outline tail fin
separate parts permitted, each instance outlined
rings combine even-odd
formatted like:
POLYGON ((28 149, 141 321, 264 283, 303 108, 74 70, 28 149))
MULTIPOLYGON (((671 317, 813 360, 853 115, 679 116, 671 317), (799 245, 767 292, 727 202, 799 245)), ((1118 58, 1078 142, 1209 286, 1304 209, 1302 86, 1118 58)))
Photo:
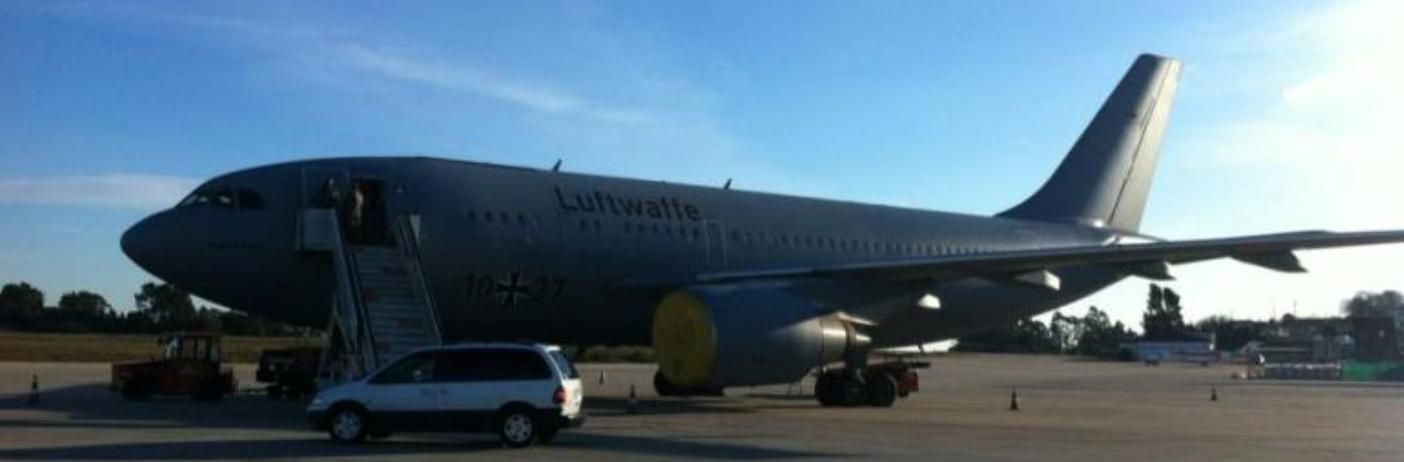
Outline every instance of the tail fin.
POLYGON ((1044 221, 1070 222, 1125 231, 1138 231, 1181 68, 1179 61, 1145 53, 1138 57, 1051 177, 1036 193, 998 216, 1044 221))

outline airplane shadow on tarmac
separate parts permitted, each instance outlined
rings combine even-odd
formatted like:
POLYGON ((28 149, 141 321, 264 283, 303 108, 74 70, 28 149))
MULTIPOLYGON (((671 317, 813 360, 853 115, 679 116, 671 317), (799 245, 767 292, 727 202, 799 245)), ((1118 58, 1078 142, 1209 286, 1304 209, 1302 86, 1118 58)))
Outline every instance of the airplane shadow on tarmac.
MULTIPOLYGON (((286 440, 247 439, 239 440, 148 442, 0 450, 0 459, 7 460, 215 460, 236 458, 241 460, 359 456, 424 455, 444 453, 466 453, 491 450, 514 451, 500 448, 496 441, 382 441, 358 445, 340 445, 321 439, 296 439, 286 440)), ((563 434, 555 444, 527 451, 579 450, 630 453, 647 456, 701 458, 725 460, 843 457, 852 455, 832 454, 753 447, 726 443, 689 441, 667 438, 639 437, 587 434, 563 434)))
MULTIPOLYGON (((144 402, 128 402, 102 384, 87 384, 43 390, 38 406, 30 406, 26 395, 0 396, 0 410, 26 410, 60 414, 46 418, 26 419, 0 418, 0 435, 13 428, 57 428, 94 431, 179 428, 216 429, 283 430, 294 432, 290 438, 118 443, 0 450, 0 460, 192 460, 338 457, 365 455, 428 454, 493 450, 499 447, 493 435, 460 435, 424 440, 393 439, 352 446, 334 444, 308 427, 299 404, 287 401, 274 401, 257 394, 234 395, 217 402, 198 402, 182 396, 156 397, 144 402)), ((729 442, 595 433, 587 430, 563 433, 547 450, 614 452, 652 456, 729 459, 838 457, 843 455, 756 447, 729 442)), ((754 401, 743 407, 729 406, 725 399, 709 398, 675 399, 647 399, 635 402, 639 414, 716 413, 741 413, 756 410, 754 401)), ((629 404, 627 398, 588 398, 587 409, 595 418, 627 418, 629 404)))
POLYGON ((29 426, 58 426, 74 428, 90 427, 99 428, 214 428, 285 429, 308 428, 300 405, 290 401, 272 401, 262 395, 242 394, 229 396, 222 400, 209 402, 196 401, 184 396, 158 396, 146 401, 127 401, 105 384, 94 383, 42 390, 39 405, 31 407, 25 394, 0 397, 0 410, 36 410, 62 414, 63 420, 20 421, 0 420, 0 427, 29 426))

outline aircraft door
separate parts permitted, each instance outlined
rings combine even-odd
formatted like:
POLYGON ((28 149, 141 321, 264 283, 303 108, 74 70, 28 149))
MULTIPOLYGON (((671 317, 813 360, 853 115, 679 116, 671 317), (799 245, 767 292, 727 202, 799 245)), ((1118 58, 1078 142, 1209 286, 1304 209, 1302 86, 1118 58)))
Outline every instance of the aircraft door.
POLYGON ((350 184, 350 175, 346 170, 338 169, 309 167, 302 170, 302 208, 329 208, 332 204, 331 194, 334 193, 345 198, 350 184))
MULTIPOLYGON (((301 170, 301 208, 298 213, 297 228, 295 239, 298 252, 331 251, 332 239, 331 213, 326 210, 337 208, 338 198, 345 198, 350 184, 350 174, 344 169, 317 168, 312 167, 301 170)), ((332 210, 337 214, 341 210, 332 210)))
POLYGON ((705 221, 706 234, 707 262, 708 266, 718 267, 725 266, 727 261, 724 229, 722 223, 712 220, 705 221))

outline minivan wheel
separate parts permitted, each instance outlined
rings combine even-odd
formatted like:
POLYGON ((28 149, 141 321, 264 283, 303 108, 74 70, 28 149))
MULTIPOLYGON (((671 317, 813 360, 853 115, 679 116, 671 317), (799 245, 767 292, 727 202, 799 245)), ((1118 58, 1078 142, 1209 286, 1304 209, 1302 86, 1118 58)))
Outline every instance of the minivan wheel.
POLYGON ((503 444, 512 448, 522 448, 530 445, 537 436, 537 425, 530 411, 519 407, 506 409, 499 419, 499 435, 503 444))
POLYGON ((356 443, 363 442, 367 435, 365 413, 353 407, 342 407, 332 413, 328 431, 331 438, 335 441, 343 443, 356 443))

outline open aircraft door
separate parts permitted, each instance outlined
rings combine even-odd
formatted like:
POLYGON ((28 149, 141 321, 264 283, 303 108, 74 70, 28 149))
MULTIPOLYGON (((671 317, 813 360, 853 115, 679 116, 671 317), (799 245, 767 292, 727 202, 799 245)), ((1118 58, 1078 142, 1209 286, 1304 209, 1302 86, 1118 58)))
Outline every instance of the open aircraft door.
POLYGON ((304 168, 301 173, 301 205, 297 222, 297 232, 295 238, 295 248, 301 252, 319 252, 332 250, 331 234, 333 230, 331 219, 338 210, 334 207, 332 193, 345 199, 350 183, 350 174, 344 169, 304 168))

